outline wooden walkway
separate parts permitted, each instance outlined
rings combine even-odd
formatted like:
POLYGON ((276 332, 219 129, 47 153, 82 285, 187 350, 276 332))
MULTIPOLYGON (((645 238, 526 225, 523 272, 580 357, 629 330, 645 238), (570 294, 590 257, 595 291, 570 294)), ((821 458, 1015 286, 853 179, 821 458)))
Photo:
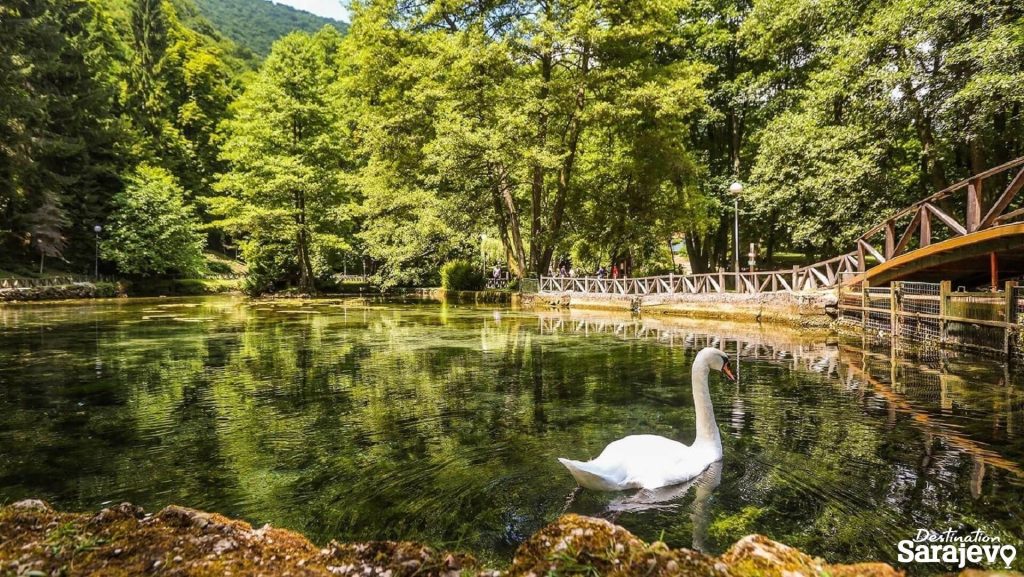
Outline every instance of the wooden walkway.
POLYGON ((857 239, 855 248, 849 253, 807 266, 775 271, 678 275, 616 279, 600 279, 592 277, 540 277, 540 292, 633 296, 672 294, 796 292, 841 286, 877 285, 930 273, 937 280, 948 280, 951 273, 990 279, 992 288, 998 287, 1000 266, 1015 273, 1024 272, 1024 208, 1013 203, 1024 186, 1024 156, 950 186, 902 210, 871 228, 857 239), (988 203, 984 202, 987 189, 996 189, 988 203), (1006 186, 994 187, 1004 181, 1006 186))

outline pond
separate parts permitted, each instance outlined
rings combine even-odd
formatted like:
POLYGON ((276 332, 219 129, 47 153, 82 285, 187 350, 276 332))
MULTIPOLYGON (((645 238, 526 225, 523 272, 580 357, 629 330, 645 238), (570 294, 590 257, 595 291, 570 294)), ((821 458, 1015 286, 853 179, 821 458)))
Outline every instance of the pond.
MULTIPOLYGON (((67 510, 91 510, 126 500, 152 511, 173 503, 297 530, 319 543, 337 540, 408 539, 469 551, 497 566, 507 563, 518 543, 566 510, 614 520, 645 539, 720 553, 741 536, 757 531, 832 561, 896 560, 896 542, 913 537, 918 529, 977 528, 1019 546, 1024 529, 1024 398, 1019 382, 1000 362, 937 354, 908 356, 881 345, 756 325, 646 319, 603 313, 525 311, 468 305, 351 301, 253 301, 221 297, 204 299, 159 299, 0 307, 0 503, 35 496, 67 510), (696 351, 709 343, 739 358, 737 384, 712 374, 711 393, 725 451, 724 461, 692 485, 651 495, 574 492, 575 482, 555 458, 593 458, 608 442, 632 433, 655 433, 690 443, 695 433, 689 369, 696 351)), ((940 572, 942 565, 913 565, 916 573, 940 572)))

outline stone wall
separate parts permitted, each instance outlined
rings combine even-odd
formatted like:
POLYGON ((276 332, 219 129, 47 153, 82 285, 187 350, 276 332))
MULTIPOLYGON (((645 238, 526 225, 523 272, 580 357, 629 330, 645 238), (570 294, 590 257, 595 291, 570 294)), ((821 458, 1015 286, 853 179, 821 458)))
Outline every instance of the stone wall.
POLYGON ((834 290, 813 292, 745 294, 725 293, 659 295, 634 296, 618 295, 598 295, 577 293, 541 294, 524 297, 523 305, 544 308, 574 308, 598 310, 632 311, 647 315, 680 316, 695 318, 784 323, 804 327, 827 327, 834 321, 836 300, 834 290))
POLYGON ((21 288, 0 289, 0 302, 16 302, 79 299, 102 298, 111 298, 123 295, 124 289, 119 284, 99 282, 101 283, 79 283, 64 285, 21 288))

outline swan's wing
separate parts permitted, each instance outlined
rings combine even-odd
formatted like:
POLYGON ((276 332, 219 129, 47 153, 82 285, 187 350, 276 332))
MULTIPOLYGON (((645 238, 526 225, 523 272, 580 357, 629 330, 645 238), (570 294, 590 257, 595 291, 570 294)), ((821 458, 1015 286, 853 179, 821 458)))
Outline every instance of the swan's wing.
POLYGON ((608 491, 620 490, 629 487, 623 484, 625 476, 623 471, 606 467, 595 461, 583 462, 562 458, 557 459, 569 470, 580 486, 593 490, 608 491))
POLYGON ((607 466, 615 464, 624 471, 626 482, 632 486, 653 489, 686 481, 696 476, 707 467, 709 460, 700 447, 691 447, 670 439, 653 435, 636 435, 623 438, 610 444, 595 461, 607 466))
POLYGON ((650 460, 673 460, 684 457, 689 448, 688 446, 667 438, 655 435, 631 435, 610 443, 595 461, 624 462, 640 462, 650 460))

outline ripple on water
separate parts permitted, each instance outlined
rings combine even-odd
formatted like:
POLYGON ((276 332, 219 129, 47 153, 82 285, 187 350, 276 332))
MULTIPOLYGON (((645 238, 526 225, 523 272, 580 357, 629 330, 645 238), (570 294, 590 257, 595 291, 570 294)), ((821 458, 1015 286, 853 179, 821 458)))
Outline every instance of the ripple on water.
POLYGON ((1024 486, 1023 393, 988 362, 959 356, 942 365, 889 355, 857 342, 833 342, 755 325, 708 323, 467 306, 409 305, 391 303, 259 301, 214 298, 72 307, 50 307, 3 312, 0 359, 0 462, 18 464, 0 469, 0 500, 40 495, 67 509, 90 509, 110 500, 132 500, 152 510, 173 502, 306 531, 320 543, 332 538, 407 538, 472 550, 484 558, 504 563, 518 542, 565 510, 602 516, 623 524, 644 538, 719 552, 742 534, 760 532, 835 561, 894 558, 895 543, 920 529, 963 524, 1006 537, 1023 534, 1024 505, 1016 497, 1024 486), (695 428, 688 367, 696 350, 711 343, 737 358, 738 384, 712 377, 711 392, 726 449, 721 468, 693 485, 654 496, 573 492, 574 482, 555 458, 595 456, 609 441, 631 433, 657 433, 690 442, 695 428))

